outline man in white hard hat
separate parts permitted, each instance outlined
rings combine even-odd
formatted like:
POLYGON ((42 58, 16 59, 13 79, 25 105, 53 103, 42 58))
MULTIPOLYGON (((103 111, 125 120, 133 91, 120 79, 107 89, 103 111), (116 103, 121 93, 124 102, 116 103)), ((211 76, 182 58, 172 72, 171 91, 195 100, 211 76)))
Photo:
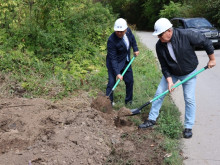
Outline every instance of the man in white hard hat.
MULTIPOLYGON (((195 73, 198 64, 198 60, 194 50, 193 46, 198 45, 202 45, 206 51, 209 58, 208 65, 207 63, 208 68, 213 68, 216 64, 216 62, 214 54, 214 50, 212 42, 200 33, 195 32, 188 30, 180 29, 176 29, 172 28, 172 24, 167 18, 161 18, 155 22, 153 35, 158 36, 159 39, 156 45, 157 56, 159 60, 162 70, 163 76, 158 87, 156 92, 155 97, 167 90, 168 88, 171 93, 174 90, 173 85, 179 80, 181 81, 187 77, 195 73)), ((186 138, 192 138, 192 128, 194 124, 195 118, 196 103, 195 102, 195 95, 196 77, 193 78, 182 84, 184 96, 185 104, 185 115, 183 137, 186 138)), ((156 120, 159 115, 159 111, 161 107, 163 102, 164 96, 163 96, 152 103, 152 106, 147 120, 143 124, 139 125, 140 130, 141 129, 152 127, 156 122, 156 120)))
POLYGON ((123 77, 121 74, 129 63, 130 59, 130 49, 132 46, 135 57, 136 55, 137 57, 139 53, 135 38, 130 28, 128 28, 127 23, 123 18, 120 18, 115 21, 114 27, 114 31, 110 36, 107 43, 107 52, 106 63, 108 71, 108 82, 106 90, 106 95, 108 96, 111 92, 110 99, 113 105, 113 92, 111 93, 112 89, 116 82, 116 78, 121 79, 119 80, 124 80, 126 87, 126 93, 125 104, 132 103, 133 91, 133 74, 131 66, 129 67, 123 77))

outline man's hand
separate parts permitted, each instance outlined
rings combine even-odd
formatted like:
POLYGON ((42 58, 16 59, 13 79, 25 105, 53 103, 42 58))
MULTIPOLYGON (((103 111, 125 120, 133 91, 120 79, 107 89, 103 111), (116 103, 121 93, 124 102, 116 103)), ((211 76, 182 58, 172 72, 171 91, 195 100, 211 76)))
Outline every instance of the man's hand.
POLYGON ((168 84, 168 88, 169 92, 171 92, 176 88, 172 88, 174 85, 171 77, 167 77, 167 79, 166 79, 168 84))
POLYGON ((137 52, 134 52, 135 57, 139 55, 139 51, 135 51, 137 52))
POLYGON ((123 80, 123 76, 120 74, 118 74, 117 77, 119 79, 122 81, 123 80))
POLYGON ((210 54, 212 55, 209 55, 209 61, 207 65, 209 69, 215 66, 216 64, 216 62, 214 54, 210 54))

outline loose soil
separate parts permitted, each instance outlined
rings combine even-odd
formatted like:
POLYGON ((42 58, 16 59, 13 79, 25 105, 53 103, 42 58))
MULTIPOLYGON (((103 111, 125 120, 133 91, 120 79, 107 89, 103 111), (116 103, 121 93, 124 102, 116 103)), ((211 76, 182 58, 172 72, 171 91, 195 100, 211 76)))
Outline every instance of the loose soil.
POLYGON ((87 93, 81 91, 74 97, 66 98, 60 101, 54 102, 40 98, 29 99, 16 97, 10 98, 0 98, 0 165, 72 165, 105 165, 115 164, 153 165, 162 164, 165 154, 161 145, 162 137, 155 135, 153 130, 138 130, 136 125, 131 121, 131 117, 125 117, 124 113, 127 114, 126 109, 121 109, 117 111, 112 108, 108 98, 99 97, 93 100, 87 93), (106 101, 108 106, 103 108, 102 103, 106 101))

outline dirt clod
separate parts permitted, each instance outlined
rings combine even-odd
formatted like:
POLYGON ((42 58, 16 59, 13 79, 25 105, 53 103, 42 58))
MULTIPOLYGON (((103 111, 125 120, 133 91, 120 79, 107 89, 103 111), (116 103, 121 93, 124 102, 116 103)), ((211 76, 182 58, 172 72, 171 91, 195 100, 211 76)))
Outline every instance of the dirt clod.
POLYGON ((118 117, 128 116, 132 115, 132 112, 130 111, 131 110, 125 107, 123 107, 119 109, 118 113, 118 117))
POLYGON ((116 117, 114 121, 114 122, 117 128, 118 127, 131 126, 133 125, 131 121, 129 120, 127 119, 129 118, 123 117, 116 117))
POLYGON ((107 113, 112 113, 113 109, 111 103, 111 102, 108 96, 100 96, 102 95, 99 96, 95 99, 92 101, 91 106, 93 108, 102 112, 107 113))

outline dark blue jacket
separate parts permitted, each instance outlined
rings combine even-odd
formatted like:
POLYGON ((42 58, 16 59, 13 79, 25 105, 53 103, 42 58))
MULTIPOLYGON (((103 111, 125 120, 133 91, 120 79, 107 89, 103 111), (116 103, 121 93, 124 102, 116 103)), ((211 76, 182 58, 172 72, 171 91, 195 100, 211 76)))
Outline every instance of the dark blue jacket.
POLYGON ((107 68, 112 68, 116 76, 117 75, 118 75, 125 65, 127 54, 129 57, 129 61, 130 59, 130 48, 132 47, 134 52, 138 51, 138 49, 134 35, 133 35, 131 30, 128 27, 127 30, 126 34, 128 38, 129 42, 129 49, 127 50, 126 46, 124 43, 122 38, 117 37, 117 36, 114 31, 114 33, 112 33, 108 40, 107 45, 107 53, 106 62, 107 68))

